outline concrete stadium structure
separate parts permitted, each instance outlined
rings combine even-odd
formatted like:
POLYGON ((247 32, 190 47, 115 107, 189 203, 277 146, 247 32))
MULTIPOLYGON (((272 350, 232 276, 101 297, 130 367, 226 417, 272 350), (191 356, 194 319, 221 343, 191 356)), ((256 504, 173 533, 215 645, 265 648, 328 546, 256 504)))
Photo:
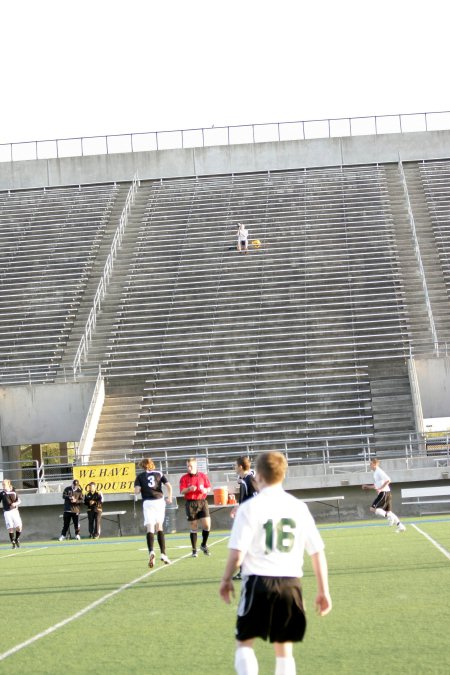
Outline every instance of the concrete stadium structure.
MULTIPOLYGON (((425 420, 450 417, 448 344, 450 336, 450 131, 412 133, 248 144, 0 163, 0 228, 2 244, 0 403, 0 468, 24 488, 23 502, 30 507, 30 526, 36 536, 45 534, 61 503, 61 494, 49 491, 70 474, 66 443, 76 444, 75 463, 100 463, 154 456, 176 486, 186 455, 205 455, 214 483, 232 482, 233 457, 274 447, 285 450, 290 464, 288 487, 307 496, 345 494, 342 517, 364 517, 367 505, 359 486, 369 480, 368 459, 377 453, 397 484, 448 482, 449 444, 427 449, 425 420), (237 223, 243 221, 262 245, 241 256, 235 249, 237 223), (59 463, 46 462, 41 449, 47 443, 61 443, 59 463), (32 449, 26 462, 20 457, 25 445, 32 449)), ((128 500, 116 494, 108 499, 128 511, 123 530, 136 529, 128 500)), ((329 504, 313 505, 321 518, 329 517, 329 504)))

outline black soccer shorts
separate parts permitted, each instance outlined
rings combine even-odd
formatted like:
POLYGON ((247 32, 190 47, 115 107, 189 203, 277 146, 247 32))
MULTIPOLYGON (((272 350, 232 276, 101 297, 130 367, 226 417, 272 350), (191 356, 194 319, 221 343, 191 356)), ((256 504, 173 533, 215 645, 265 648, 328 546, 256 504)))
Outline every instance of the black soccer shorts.
POLYGON ((380 508, 386 511, 392 511, 392 493, 389 491, 379 492, 372 504, 372 508, 377 509, 375 508, 380 508))
POLYGON ((209 507, 208 503, 206 499, 199 500, 186 500, 185 507, 187 520, 190 522, 200 519, 209 517, 209 507))
POLYGON ((306 628, 306 619, 303 605, 300 581, 296 578, 260 576, 252 575, 243 577, 237 618, 236 633, 237 640, 242 641, 253 639, 258 637, 271 642, 295 642, 302 641, 306 628))

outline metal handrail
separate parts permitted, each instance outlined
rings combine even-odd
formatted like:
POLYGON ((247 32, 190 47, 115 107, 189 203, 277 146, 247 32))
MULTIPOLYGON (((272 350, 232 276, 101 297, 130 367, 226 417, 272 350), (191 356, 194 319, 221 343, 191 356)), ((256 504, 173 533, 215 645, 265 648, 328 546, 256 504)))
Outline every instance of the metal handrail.
POLYGON ((104 267, 103 273, 97 288, 89 315, 85 325, 85 329, 80 341, 73 363, 73 376, 76 377, 81 368, 81 362, 83 358, 86 359, 89 347, 96 324, 97 316, 113 271, 114 261, 117 255, 118 248, 120 247, 128 220, 128 216, 135 198, 136 192, 140 183, 137 172, 132 181, 112 243, 110 251, 104 267))
POLYGON ((435 350, 435 355, 439 357, 439 343, 430 299, 428 289, 426 276, 424 268, 415 224, 415 220, 410 200, 406 177, 401 159, 400 158, 398 164, 408 212, 410 225, 414 243, 414 249, 422 281, 422 285, 424 293, 431 333, 432 333, 435 350))
POLYGON ((434 130, 450 130, 450 111, 423 112, 349 117, 327 118, 304 120, 207 127, 89 136, 66 137, 59 139, 46 139, 5 143, 0 143, 0 162, 8 162, 33 159, 44 159, 92 155, 108 155, 117 152, 138 152, 142 150, 179 149, 189 147, 205 147, 240 143, 279 142, 285 140, 305 140, 315 138, 324 138, 354 136, 365 134, 403 133, 434 130), (26 145, 32 152, 20 157, 20 152, 26 145), (95 151, 89 151, 88 146, 95 141, 95 151), (120 140, 122 144, 119 149, 114 149, 114 145, 120 140), (64 148, 64 144, 71 144, 69 151, 64 148), (146 148, 144 140, 149 141, 146 148))
MULTIPOLYGON (((84 457, 86 449, 88 450, 87 455, 89 455, 91 447, 87 448, 88 440, 92 434, 92 425, 100 393, 104 400, 104 387, 103 385, 104 381, 102 373, 101 366, 99 366, 98 376, 95 384, 89 408, 79 443, 76 452, 76 456, 78 460, 84 457)), ((93 439, 92 437, 90 440, 90 445, 92 445, 93 439)))

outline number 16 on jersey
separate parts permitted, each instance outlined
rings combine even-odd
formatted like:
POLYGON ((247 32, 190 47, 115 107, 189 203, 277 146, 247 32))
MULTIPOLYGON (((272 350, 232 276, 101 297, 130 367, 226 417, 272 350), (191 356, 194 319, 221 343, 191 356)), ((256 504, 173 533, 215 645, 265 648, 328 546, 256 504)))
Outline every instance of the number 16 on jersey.
POLYGON ((294 546, 295 538, 294 531, 296 527, 296 524, 294 520, 290 518, 283 518, 276 522, 270 519, 263 525, 265 532, 265 553, 269 554, 275 551, 286 553, 290 552, 294 546))

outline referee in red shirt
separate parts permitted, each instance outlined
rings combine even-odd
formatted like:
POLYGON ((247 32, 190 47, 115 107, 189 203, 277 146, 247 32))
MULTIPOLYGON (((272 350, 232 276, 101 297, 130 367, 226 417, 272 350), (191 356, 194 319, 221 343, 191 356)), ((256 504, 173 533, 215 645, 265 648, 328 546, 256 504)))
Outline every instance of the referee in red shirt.
POLYGON ((194 457, 187 460, 187 473, 182 476, 180 480, 180 494, 184 496, 186 501, 185 506, 187 519, 190 524, 190 537, 192 548, 192 557, 198 557, 197 546, 197 539, 198 521, 200 520, 202 531, 202 540, 200 548, 205 555, 209 556, 210 554, 207 543, 211 526, 211 521, 208 503, 206 497, 211 488, 211 484, 207 475, 197 471, 197 461, 194 457))

